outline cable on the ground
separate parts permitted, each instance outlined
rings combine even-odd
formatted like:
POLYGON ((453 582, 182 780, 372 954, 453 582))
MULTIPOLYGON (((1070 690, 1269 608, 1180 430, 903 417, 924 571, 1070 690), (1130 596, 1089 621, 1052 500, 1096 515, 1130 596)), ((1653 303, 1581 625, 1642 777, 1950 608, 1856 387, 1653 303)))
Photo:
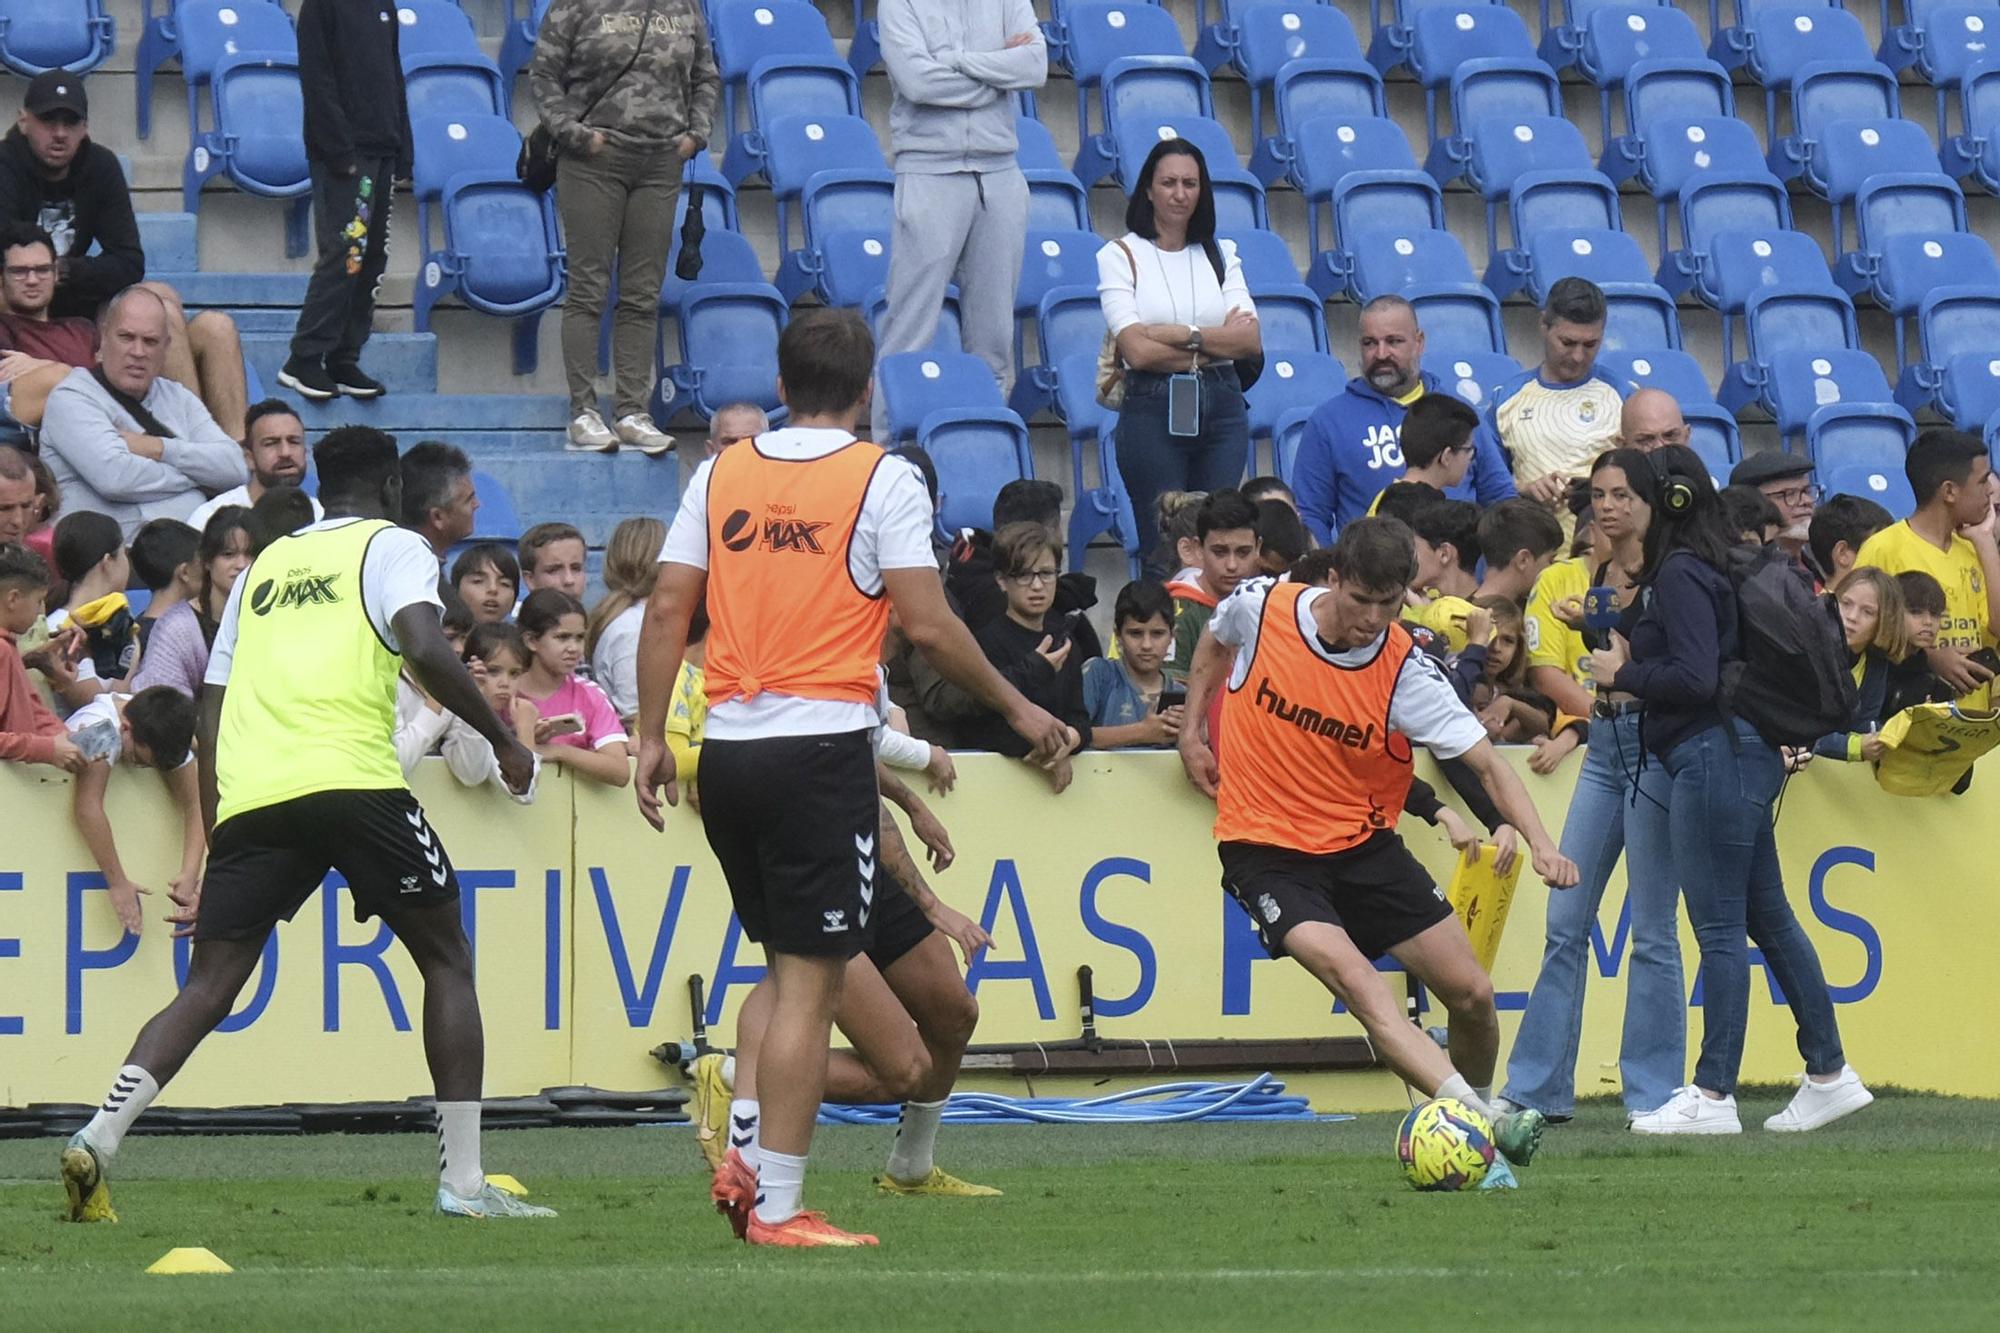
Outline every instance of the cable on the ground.
MULTIPOLYGON (((1267 1071, 1244 1083, 1182 1082, 1162 1084, 1086 1100, 1053 1097, 1023 1098, 976 1092, 952 1093, 943 1112, 944 1121, 955 1124, 1052 1124, 1228 1122, 1341 1121, 1353 1116, 1315 1114, 1304 1097, 1284 1093, 1284 1084, 1267 1071)), ((899 1105, 825 1105, 820 1109, 819 1124, 894 1125, 901 1114, 899 1105)))

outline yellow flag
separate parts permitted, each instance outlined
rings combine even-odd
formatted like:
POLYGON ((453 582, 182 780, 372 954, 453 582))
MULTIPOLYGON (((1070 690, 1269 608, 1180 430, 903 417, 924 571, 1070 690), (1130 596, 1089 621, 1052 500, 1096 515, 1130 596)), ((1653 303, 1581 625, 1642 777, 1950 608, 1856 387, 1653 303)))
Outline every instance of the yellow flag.
POLYGON ((1473 850, 1462 854, 1447 890, 1448 899, 1470 937, 1476 957, 1485 971, 1492 971, 1525 856, 1518 852, 1510 870, 1503 875, 1496 869, 1497 847, 1484 841, 1473 850))

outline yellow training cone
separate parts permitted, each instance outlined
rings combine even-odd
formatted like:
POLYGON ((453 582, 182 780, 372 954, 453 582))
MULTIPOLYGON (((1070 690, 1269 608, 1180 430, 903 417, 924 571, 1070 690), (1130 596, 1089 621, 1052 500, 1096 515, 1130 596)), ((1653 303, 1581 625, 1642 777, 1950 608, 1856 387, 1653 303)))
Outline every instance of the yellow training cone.
POLYGON ((178 1247, 171 1250, 145 1271, 153 1275, 229 1274, 235 1271, 210 1250, 200 1247, 178 1247))
POLYGON ((486 1176, 486 1183, 508 1195, 517 1198, 527 1198, 530 1192, 516 1177, 506 1174, 494 1174, 486 1176))

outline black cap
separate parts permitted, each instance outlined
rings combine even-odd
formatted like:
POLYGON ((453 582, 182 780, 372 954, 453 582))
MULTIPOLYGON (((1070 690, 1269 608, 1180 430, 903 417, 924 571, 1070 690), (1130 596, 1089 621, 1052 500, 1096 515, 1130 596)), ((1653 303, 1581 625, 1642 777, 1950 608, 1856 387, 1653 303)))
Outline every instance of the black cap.
POLYGON ((81 119, 88 120, 88 103, 81 76, 68 70, 56 69, 35 76, 28 85, 22 108, 39 119, 57 111, 69 111, 81 119))
POLYGON ((1755 487, 1771 481, 1808 475, 1814 470, 1811 460, 1802 454, 1793 454, 1778 450, 1770 450, 1748 456, 1734 467, 1729 478, 1729 485, 1743 485, 1755 487))

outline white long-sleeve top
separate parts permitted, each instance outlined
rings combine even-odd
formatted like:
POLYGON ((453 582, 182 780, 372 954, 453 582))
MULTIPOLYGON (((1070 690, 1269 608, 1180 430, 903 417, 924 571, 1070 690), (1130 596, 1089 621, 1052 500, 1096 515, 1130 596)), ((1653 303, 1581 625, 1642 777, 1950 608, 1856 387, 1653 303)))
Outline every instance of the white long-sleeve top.
POLYGON ((1097 254, 1100 302, 1107 326, 1114 335, 1138 324, 1220 325, 1233 308, 1256 314, 1232 240, 1218 240, 1224 264, 1224 279, 1219 283, 1205 251, 1199 244, 1189 244, 1179 251, 1163 251, 1129 231, 1121 240, 1132 256, 1130 261, 1118 242, 1107 243, 1097 254))

